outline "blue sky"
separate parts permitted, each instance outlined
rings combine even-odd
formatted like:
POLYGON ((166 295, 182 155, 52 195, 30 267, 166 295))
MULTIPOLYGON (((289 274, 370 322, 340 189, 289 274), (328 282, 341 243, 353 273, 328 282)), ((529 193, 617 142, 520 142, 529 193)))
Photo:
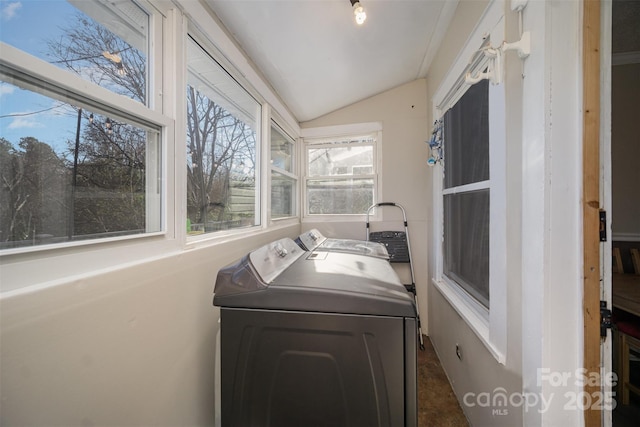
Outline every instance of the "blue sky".
MULTIPOLYGON (((76 114, 68 108, 56 108, 60 103, 50 98, 1 82, 0 87, 0 136, 17 145, 21 137, 31 136, 50 144, 59 155, 64 150, 65 141, 75 138, 76 114), (41 113, 31 114, 38 111, 41 113)), ((47 60, 47 41, 54 39, 61 34, 60 28, 70 23, 69 16, 75 14, 76 9, 66 1, 60 0, 0 0, 0 40, 37 57, 47 60)))

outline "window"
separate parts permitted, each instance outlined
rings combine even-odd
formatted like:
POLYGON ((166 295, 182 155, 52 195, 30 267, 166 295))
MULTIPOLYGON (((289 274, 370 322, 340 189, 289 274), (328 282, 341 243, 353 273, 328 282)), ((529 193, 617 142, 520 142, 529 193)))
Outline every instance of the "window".
MULTIPOLYGON (((506 191, 505 100, 503 84, 494 85, 485 79, 471 86, 455 84, 442 110, 444 166, 439 184, 439 214, 442 221, 437 232, 442 236, 442 245, 439 249, 436 286, 477 334, 497 359, 503 363, 506 349, 506 202, 506 191)), ((484 69, 484 64, 476 64, 475 70, 484 69)))
POLYGON ((365 133, 329 138, 305 138, 306 164, 305 192, 306 196, 306 215, 361 215, 366 214, 369 207, 374 204, 377 196, 377 149, 380 132, 365 133))
POLYGON ((134 2, 129 0, 114 2, 84 0, 80 1, 22 1, 13 4, 12 12, 3 16, 2 41, 54 65, 110 90, 147 105, 148 44, 150 14, 134 2))
POLYGON ((434 179, 435 235, 441 237, 441 243, 434 247, 436 266, 434 285, 485 345, 498 362, 505 363, 507 343, 507 225, 507 147, 505 134, 507 118, 505 85, 497 74, 492 74, 495 65, 491 55, 485 55, 486 49, 504 40, 504 11, 502 2, 491 2, 451 69, 434 95, 434 117, 442 121, 443 148, 444 160, 436 163, 433 176, 442 179, 434 179), (478 76, 482 72, 493 80, 483 80, 471 85, 466 82, 465 75, 478 76))
POLYGON ((444 167, 444 247, 443 252, 444 274, 458 284, 483 305, 489 309, 490 292, 489 287, 489 214, 490 210, 489 131, 488 80, 484 80, 468 89, 466 93, 444 114, 443 123, 444 167))
POLYGON ((3 184, 0 188, 0 249, 13 250, 34 246, 153 233, 163 231, 161 149, 164 128, 170 121, 147 107, 149 65, 146 52, 150 18, 158 16, 129 1, 111 3, 84 1, 80 2, 25 2, 3 21, 0 67, 0 172, 3 184))
POLYGON ((261 113, 261 105, 211 56, 190 36, 187 46, 187 58, 188 84, 186 89, 187 105, 187 228, 189 234, 199 234, 252 226, 260 224, 259 169, 258 145, 261 113))
POLYGON ((271 131, 270 157, 271 173, 271 218, 274 219, 296 216, 297 212, 297 178, 295 174, 295 145, 293 139, 286 134, 278 125, 272 122, 271 131))

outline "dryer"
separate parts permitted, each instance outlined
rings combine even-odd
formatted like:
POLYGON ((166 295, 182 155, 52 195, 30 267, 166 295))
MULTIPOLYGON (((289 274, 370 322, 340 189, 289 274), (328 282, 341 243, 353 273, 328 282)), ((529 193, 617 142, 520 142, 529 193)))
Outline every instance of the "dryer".
POLYGON ((223 426, 271 426, 286 427, 315 426, 339 427, 344 426, 417 426, 416 309, 414 300, 401 283, 389 262, 381 258, 341 252, 305 251, 290 239, 283 239, 259 248, 219 271, 215 287, 214 305, 221 307, 221 417, 223 426))

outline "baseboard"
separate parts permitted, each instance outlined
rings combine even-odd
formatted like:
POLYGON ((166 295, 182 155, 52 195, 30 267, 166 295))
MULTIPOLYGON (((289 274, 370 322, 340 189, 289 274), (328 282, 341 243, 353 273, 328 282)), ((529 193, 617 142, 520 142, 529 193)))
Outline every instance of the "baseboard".
POLYGON ((635 241, 640 242, 640 233, 612 233, 612 241, 624 241, 633 242, 635 241))

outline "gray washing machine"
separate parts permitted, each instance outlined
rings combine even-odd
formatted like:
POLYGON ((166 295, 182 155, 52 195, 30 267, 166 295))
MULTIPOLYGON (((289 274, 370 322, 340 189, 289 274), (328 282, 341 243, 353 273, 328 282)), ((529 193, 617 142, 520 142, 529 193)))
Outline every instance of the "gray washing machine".
POLYGON ((305 251, 290 239, 283 239, 260 248, 218 272, 213 304, 220 307, 221 325, 221 418, 223 426, 325 427, 417 426, 416 308, 414 300, 401 283, 387 260, 350 253, 305 251))
POLYGON ((327 238, 316 229, 312 229, 298 236, 295 241, 301 248, 310 251, 324 251, 353 253, 371 256, 389 260, 390 256, 384 244, 378 242, 348 239, 327 238))

